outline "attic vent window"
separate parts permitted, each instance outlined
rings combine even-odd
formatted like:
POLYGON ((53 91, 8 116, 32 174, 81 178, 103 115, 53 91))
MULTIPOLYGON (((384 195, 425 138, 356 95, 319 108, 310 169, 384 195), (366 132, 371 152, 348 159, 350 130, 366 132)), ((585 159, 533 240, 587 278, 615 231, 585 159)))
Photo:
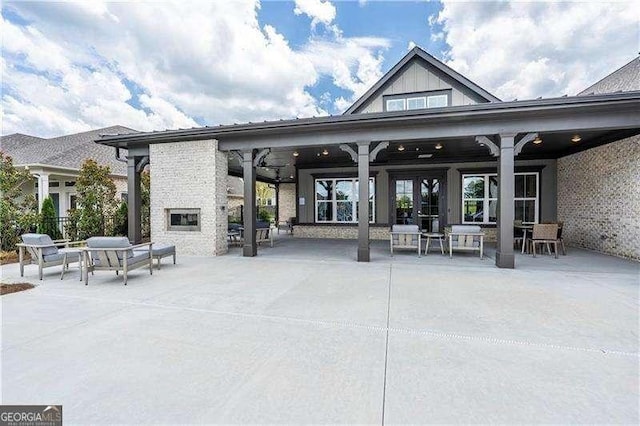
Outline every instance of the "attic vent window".
POLYGON ((394 111, 416 110, 430 108, 439 108, 449 106, 451 93, 450 90, 439 90, 441 91, 404 94, 385 96, 385 110, 389 112, 394 111))

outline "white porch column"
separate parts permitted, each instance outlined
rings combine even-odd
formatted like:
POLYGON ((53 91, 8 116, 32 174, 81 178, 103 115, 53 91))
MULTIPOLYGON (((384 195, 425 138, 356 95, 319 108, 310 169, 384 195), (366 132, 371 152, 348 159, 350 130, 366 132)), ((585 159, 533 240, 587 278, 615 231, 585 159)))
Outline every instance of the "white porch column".
POLYGON ((38 175, 38 211, 41 212, 44 199, 49 196, 49 175, 44 173, 38 175))

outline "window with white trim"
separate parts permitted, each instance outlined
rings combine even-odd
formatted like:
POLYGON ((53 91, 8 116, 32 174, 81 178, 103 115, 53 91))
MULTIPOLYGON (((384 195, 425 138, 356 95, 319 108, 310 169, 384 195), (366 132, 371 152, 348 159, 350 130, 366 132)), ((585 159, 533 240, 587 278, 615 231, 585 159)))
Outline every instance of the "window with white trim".
POLYGON ((439 108, 448 106, 449 98, 448 94, 433 94, 435 95, 430 95, 399 97, 395 95, 390 99, 386 99, 385 103, 386 107, 386 111, 396 111, 413 110, 429 108, 439 108))
MULTIPOLYGON (((495 224, 497 219, 498 183, 497 174, 462 174, 462 223, 468 223, 495 224)), ((539 199, 539 172, 526 172, 524 173, 515 173, 515 191, 514 204, 515 220, 520 220, 524 223, 538 223, 539 199)))
POLYGON ((386 110, 389 111, 401 111, 406 109, 405 103, 405 99, 388 99, 386 102, 386 110))
POLYGON ((419 97, 407 98, 407 110, 422 109, 426 108, 427 104, 427 98, 423 96, 424 97, 419 97))
MULTIPOLYGON (((357 178, 324 178, 315 180, 315 221, 319 223, 356 223, 358 220, 358 187, 359 183, 357 178)), ((369 221, 374 223, 375 217, 375 182, 374 178, 369 178, 369 221)))

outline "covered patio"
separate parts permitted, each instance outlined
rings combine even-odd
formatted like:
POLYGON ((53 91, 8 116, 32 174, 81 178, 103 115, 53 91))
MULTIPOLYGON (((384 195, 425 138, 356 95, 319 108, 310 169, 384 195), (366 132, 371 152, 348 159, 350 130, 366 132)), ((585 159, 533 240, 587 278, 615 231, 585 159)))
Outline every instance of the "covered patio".
MULTIPOLYGON (((517 262, 514 247, 514 220, 519 217, 530 223, 557 222, 556 158, 606 145, 640 133, 640 92, 609 94, 455 106, 425 110, 373 113, 243 124, 171 131, 101 137, 100 143, 129 150, 129 195, 135 201, 129 209, 130 240, 140 240, 137 178, 140 163, 149 162, 151 166, 152 196, 152 232, 164 239, 180 235, 164 233, 168 203, 157 202, 165 208, 154 209, 154 173, 166 174, 163 185, 175 185, 180 176, 170 170, 176 166, 175 156, 192 146, 202 152, 203 164, 196 166, 193 157, 182 163, 181 174, 189 167, 200 169, 213 168, 209 172, 216 182, 206 187, 217 208, 211 211, 216 224, 204 238, 215 242, 215 253, 226 252, 226 218, 219 188, 224 187, 221 172, 242 176, 244 180, 244 256, 251 257, 258 255, 256 236, 256 180, 295 185, 295 217, 299 227, 334 229, 347 232, 358 243, 350 257, 363 263, 371 260, 372 240, 385 238, 391 225, 399 223, 397 183, 410 173, 414 198, 419 191, 420 179, 438 183, 438 212, 434 216, 440 230, 451 224, 479 222, 485 232, 495 236, 494 264, 502 268, 513 268, 517 262), (313 184, 327 178, 333 183, 346 179, 353 183, 347 205, 333 200, 333 211, 348 205, 348 223, 335 223, 335 216, 326 216, 313 184), (468 207, 461 188, 467 176, 480 178, 485 182, 484 199, 470 199, 468 207), (518 175, 533 175, 534 197, 528 200, 519 193, 518 175), (371 185, 357 185, 369 180, 371 185)), ((416 218, 422 216, 417 199, 406 213, 416 218)), ((190 171, 180 189, 199 175, 190 171)), ((198 199, 202 194, 194 190, 190 199, 198 199)))

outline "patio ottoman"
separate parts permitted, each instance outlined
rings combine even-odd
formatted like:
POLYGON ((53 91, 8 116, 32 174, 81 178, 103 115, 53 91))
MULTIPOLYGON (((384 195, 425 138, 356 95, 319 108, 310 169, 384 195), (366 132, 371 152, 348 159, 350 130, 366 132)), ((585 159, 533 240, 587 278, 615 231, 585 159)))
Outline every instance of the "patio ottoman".
POLYGON ((176 251, 174 245, 162 244, 153 244, 152 249, 152 258, 157 260, 157 266, 160 270, 161 263, 161 259, 168 256, 173 256, 173 264, 176 264, 176 251))

